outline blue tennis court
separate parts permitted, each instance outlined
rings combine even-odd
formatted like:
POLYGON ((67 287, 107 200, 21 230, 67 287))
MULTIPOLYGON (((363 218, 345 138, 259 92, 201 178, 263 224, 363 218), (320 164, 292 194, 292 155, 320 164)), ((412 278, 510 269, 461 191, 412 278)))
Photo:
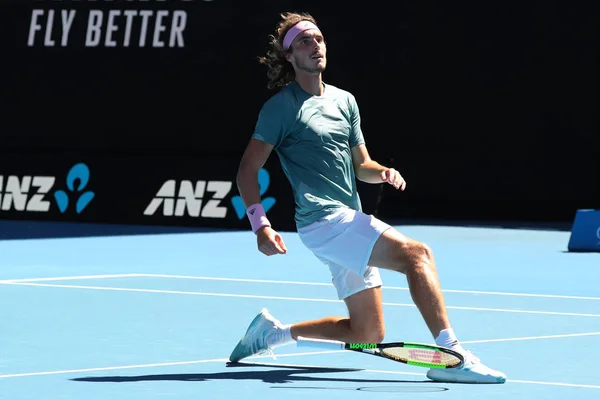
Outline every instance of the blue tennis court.
MULTIPOLYGON (((0 221, 0 298, 2 321, 0 332, 0 398, 13 400, 28 399, 255 399, 358 398, 381 399, 415 398, 474 399, 588 399, 600 396, 600 377, 597 366, 600 350, 600 255, 566 253, 569 232, 542 230, 410 225, 397 227, 407 235, 426 242, 433 248, 453 325, 463 343, 488 365, 506 373, 509 381, 502 385, 471 385, 430 382, 424 375, 427 370, 355 353, 299 349, 292 345, 275 349, 277 359, 267 356, 250 358, 230 366, 226 359, 254 316, 264 307, 285 324, 332 314, 346 315, 344 303, 338 301, 327 269, 305 249, 295 233, 283 233, 289 254, 268 258, 257 252, 252 233, 185 229, 154 229, 0 221)), ((403 275, 383 271, 387 332, 386 341, 433 342, 413 302, 403 275)))

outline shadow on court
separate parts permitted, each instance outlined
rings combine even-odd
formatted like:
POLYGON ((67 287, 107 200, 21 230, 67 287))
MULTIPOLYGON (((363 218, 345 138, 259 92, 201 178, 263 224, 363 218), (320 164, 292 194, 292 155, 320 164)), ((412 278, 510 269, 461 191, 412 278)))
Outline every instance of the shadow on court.
POLYGON ((238 369, 235 371, 227 372, 180 374, 169 374, 126 376, 107 376, 75 378, 70 380, 81 382, 106 382, 115 383, 149 381, 193 381, 202 382, 218 380, 255 380, 273 384, 283 384, 309 382, 314 383, 324 382, 363 384, 379 383, 394 384, 428 384, 421 388, 413 386, 357 387, 340 387, 336 388, 328 387, 302 386, 298 387, 282 386, 274 386, 271 388, 324 389, 375 391, 404 391, 417 392, 445 391, 449 388, 430 386, 433 381, 427 380, 368 379, 336 377, 338 376, 311 376, 315 374, 331 374, 363 371, 361 369, 318 367, 312 367, 253 363, 228 363, 226 367, 238 369), (275 369, 257 371, 248 369, 257 367, 264 368, 279 368, 275 369))

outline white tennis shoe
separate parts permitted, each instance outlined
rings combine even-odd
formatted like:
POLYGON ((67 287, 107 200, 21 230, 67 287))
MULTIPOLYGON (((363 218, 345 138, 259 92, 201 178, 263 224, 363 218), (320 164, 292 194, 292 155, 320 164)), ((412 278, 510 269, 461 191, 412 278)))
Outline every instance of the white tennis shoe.
POLYGON ((504 373, 494 370, 481 363, 480 359, 475 356, 469 351, 460 352, 465 357, 465 362, 463 366, 459 368, 443 369, 430 369, 427 373, 427 377, 434 381, 452 383, 484 383, 488 384, 495 383, 505 383, 507 378, 504 373))
POLYGON ((283 328, 282 324, 270 314, 266 308, 263 308, 250 324, 245 334, 235 347, 229 358, 230 362, 237 362, 245 358, 258 354, 269 354, 275 358, 271 348, 268 343, 268 337, 283 328))

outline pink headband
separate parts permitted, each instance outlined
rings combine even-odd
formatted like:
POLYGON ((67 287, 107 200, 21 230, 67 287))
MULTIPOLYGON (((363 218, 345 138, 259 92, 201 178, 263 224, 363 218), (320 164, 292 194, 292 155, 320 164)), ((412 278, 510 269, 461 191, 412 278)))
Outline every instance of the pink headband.
POLYGON ((314 29, 319 30, 319 28, 313 23, 309 21, 304 20, 299 22, 291 28, 289 29, 284 38, 283 42, 283 46, 284 50, 288 50, 288 49, 293 41, 300 33, 310 29, 314 29))

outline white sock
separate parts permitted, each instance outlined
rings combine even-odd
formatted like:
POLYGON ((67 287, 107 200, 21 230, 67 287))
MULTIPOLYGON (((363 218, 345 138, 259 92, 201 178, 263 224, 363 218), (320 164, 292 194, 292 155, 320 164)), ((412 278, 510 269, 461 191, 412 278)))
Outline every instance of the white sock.
POLYGON ((457 350, 462 350, 462 347, 459 342, 452 328, 448 328, 441 331, 438 336, 435 340, 436 345, 457 350))
POLYGON ((271 347, 277 347, 285 345, 291 343, 295 341, 291 334, 291 324, 289 325, 284 325, 282 329, 278 329, 273 333, 267 336, 266 340, 268 345, 271 347))

